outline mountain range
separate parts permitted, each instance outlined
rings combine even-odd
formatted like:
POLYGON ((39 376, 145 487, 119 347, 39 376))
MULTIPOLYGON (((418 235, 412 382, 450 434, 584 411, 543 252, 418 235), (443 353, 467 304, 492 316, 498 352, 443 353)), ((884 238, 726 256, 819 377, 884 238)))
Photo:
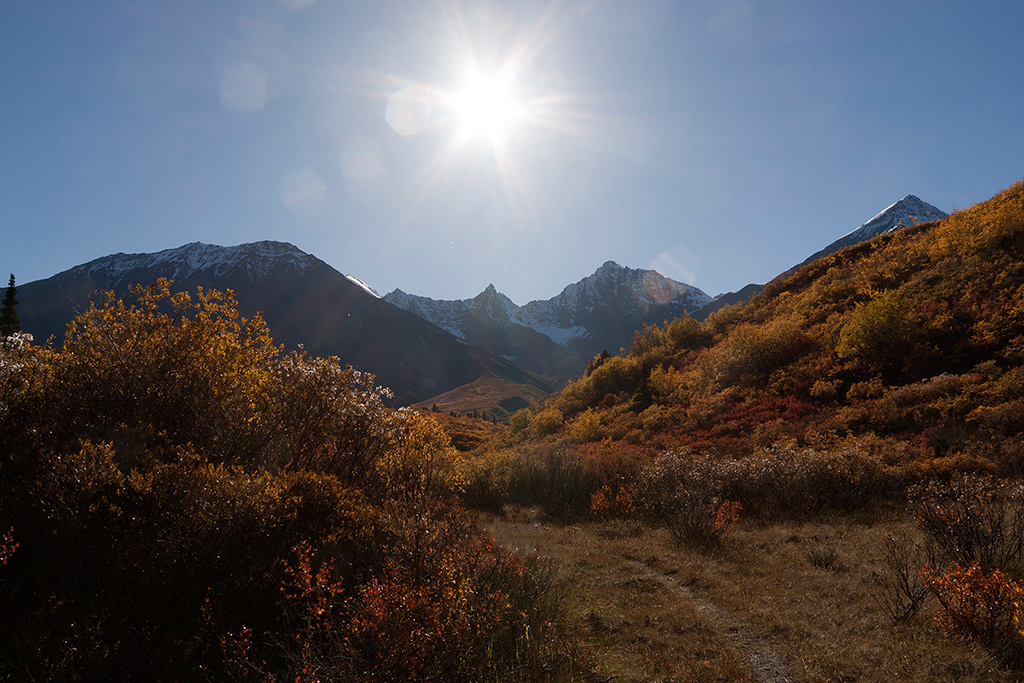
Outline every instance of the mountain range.
POLYGON ((22 328, 41 341, 53 336, 59 340, 68 322, 79 312, 86 309, 95 290, 111 290, 123 297, 131 285, 152 283, 160 277, 174 280, 174 291, 192 291, 198 286, 233 291, 242 315, 249 317, 261 311, 275 341, 293 349, 300 344, 312 355, 336 355, 343 362, 375 374, 379 382, 394 391, 396 404, 410 404, 454 389, 489 374, 515 385, 529 385, 546 392, 552 388, 548 381, 499 356, 457 338, 421 318, 384 302, 321 260, 288 243, 267 241, 228 247, 195 243, 151 254, 115 254, 90 261, 47 279, 18 286, 19 314, 22 328))
MULTIPOLYGON (((472 299, 447 301, 409 294, 397 289, 382 297, 370 285, 351 275, 346 276, 319 259, 288 243, 267 241, 228 247, 196 243, 149 254, 112 254, 75 267, 46 279, 18 286, 21 326, 40 340, 60 338, 68 322, 87 306, 96 290, 112 290, 121 297, 135 284, 148 284, 159 278, 173 279, 175 292, 201 288, 232 289, 242 315, 249 317, 261 311, 275 340, 291 348, 300 345, 312 355, 337 355, 341 361, 372 373, 395 393, 397 404, 420 403, 468 385, 504 386, 507 397, 543 395, 582 373, 594 356, 628 347, 636 329, 686 314, 701 320, 718 308, 754 296, 763 285, 754 285, 713 298, 694 286, 672 280, 652 270, 628 268, 609 260, 591 275, 565 287, 555 298, 518 305, 491 285, 472 299)), ((947 215, 910 194, 804 262, 923 220, 936 220, 947 215)))
POLYGON ((491 285, 474 298, 454 301, 438 300, 408 294, 397 289, 384 296, 384 300, 420 316, 460 338, 488 349, 538 373, 550 375, 556 382, 579 375, 592 357, 607 349, 613 352, 628 346, 634 332, 644 322, 669 306, 693 311, 712 301, 711 297, 695 287, 669 279, 652 270, 627 268, 608 260, 593 274, 566 287, 553 299, 533 301, 520 307, 491 285))

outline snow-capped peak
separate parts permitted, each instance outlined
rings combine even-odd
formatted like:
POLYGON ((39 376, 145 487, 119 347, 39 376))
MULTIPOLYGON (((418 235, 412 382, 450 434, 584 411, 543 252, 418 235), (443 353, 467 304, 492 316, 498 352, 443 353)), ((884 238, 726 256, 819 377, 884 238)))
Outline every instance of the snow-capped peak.
POLYGON ((606 261, 597 271, 564 289, 558 296, 546 301, 533 301, 519 307, 491 284, 475 298, 458 301, 440 301, 412 295, 396 290, 384 296, 384 300, 418 315, 464 339, 468 316, 472 311, 481 312, 501 327, 516 325, 532 329, 566 348, 572 339, 589 338, 592 332, 587 328, 609 313, 632 315, 644 313, 656 306, 677 303, 690 310, 695 310, 711 301, 711 297, 695 287, 669 279, 652 270, 626 268, 613 261, 606 261))
POLYGON ((838 251, 843 248, 864 242, 880 235, 891 233, 903 227, 944 219, 949 215, 914 195, 908 195, 889 206, 871 219, 807 258, 786 272, 788 273, 819 258, 838 251))
POLYGON ((888 233, 901 227, 938 220, 946 218, 948 214, 922 200, 914 195, 910 194, 889 206, 871 219, 841 238, 842 242, 854 237, 859 242, 879 235, 888 233))

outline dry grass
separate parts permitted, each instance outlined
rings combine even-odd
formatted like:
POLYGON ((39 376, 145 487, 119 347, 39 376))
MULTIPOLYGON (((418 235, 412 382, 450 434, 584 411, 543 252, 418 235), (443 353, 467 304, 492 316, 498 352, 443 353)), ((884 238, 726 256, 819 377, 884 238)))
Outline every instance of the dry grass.
POLYGON ((488 520, 487 526, 507 546, 552 557, 560 563, 571 592, 573 628, 591 649, 606 675, 628 682, 745 680, 760 681, 1017 681, 1019 672, 1009 672, 979 646, 943 638, 932 622, 933 602, 901 626, 894 624, 872 596, 880 589, 873 575, 886 571, 883 554, 886 538, 896 533, 915 533, 903 510, 889 509, 802 524, 786 523, 765 526, 743 521, 714 549, 677 548, 667 532, 629 523, 562 526, 531 521, 488 520))

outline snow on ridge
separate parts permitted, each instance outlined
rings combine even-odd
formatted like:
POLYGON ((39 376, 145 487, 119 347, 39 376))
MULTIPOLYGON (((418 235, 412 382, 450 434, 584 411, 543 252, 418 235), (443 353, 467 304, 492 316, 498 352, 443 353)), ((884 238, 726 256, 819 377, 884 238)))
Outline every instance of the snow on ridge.
POLYGON ((544 326, 565 328, 573 326, 582 312, 594 312, 595 305, 610 304, 609 298, 619 298, 618 303, 627 307, 645 309, 674 302, 704 305, 713 300, 710 296, 694 286, 672 280, 654 270, 623 267, 613 261, 606 261, 595 273, 565 287, 559 295, 547 301, 532 301, 523 307, 544 326))
POLYGON ((840 238, 837 242, 843 242, 854 239, 858 241, 890 232, 899 227, 946 218, 948 214, 922 200, 913 194, 906 196, 889 206, 872 218, 840 238))
POLYGON ((174 248, 152 253, 115 254, 97 259, 72 269, 69 273, 79 273, 100 276, 111 285, 118 284, 133 271, 140 270, 160 271, 159 276, 175 279, 186 278, 198 271, 212 271, 213 276, 219 276, 237 267, 244 267, 248 275, 254 280, 264 277, 275 264, 283 260, 289 261, 300 269, 310 266, 317 259, 287 242, 263 241, 228 247, 195 242, 174 248))
POLYGON ((471 300, 454 301, 436 300, 416 295, 408 294, 400 289, 396 289, 382 297, 384 301, 415 314, 431 323, 464 340, 465 334, 464 328, 465 316, 471 300))
POLYGON ((491 284, 475 298, 451 301, 411 295, 397 289, 384 296, 384 300, 419 316, 463 339, 467 317, 472 310, 481 310, 501 326, 511 323, 532 329, 566 348, 572 339, 586 339, 592 336, 584 321, 598 309, 608 307, 639 311, 674 302, 697 309, 713 299, 696 287, 672 280, 653 270, 625 268, 613 261, 606 261, 595 273, 565 287, 560 294, 550 300, 537 300, 520 307, 491 284))
POLYGON ((346 275, 345 278, 372 296, 379 299, 382 298, 373 288, 361 280, 352 275, 346 275))

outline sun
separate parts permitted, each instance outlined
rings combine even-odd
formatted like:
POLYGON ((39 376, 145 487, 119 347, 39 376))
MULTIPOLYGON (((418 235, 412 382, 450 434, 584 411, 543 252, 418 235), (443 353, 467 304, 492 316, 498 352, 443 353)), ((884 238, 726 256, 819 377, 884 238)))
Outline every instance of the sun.
POLYGON ((496 144, 501 143, 509 133, 515 122, 523 116, 523 107, 515 98, 512 88, 512 81, 508 76, 501 74, 490 76, 474 73, 467 78, 464 87, 452 97, 451 103, 454 110, 458 134, 462 141, 466 142, 479 138, 485 138, 496 144))

